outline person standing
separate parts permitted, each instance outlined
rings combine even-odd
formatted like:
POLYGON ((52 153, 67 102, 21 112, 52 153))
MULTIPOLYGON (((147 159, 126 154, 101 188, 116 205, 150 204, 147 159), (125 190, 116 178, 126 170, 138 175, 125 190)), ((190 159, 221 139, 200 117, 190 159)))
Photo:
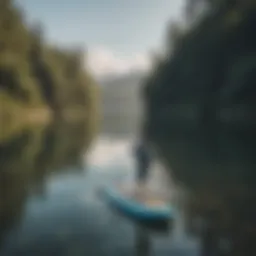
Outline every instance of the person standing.
POLYGON ((148 143, 147 143, 143 140, 142 140, 135 146, 134 155, 136 166, 136 180, 138 188, 143 188, 147 181, 149 174, 152 161, 152 157, 148 143))

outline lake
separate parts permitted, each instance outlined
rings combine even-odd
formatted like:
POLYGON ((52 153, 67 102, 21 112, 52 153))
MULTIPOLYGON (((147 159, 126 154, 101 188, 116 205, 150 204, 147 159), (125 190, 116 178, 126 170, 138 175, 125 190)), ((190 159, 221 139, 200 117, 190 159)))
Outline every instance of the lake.
POLYGON ((198 244, 196 240, 186 234, 184 230, 184 222, 181 217, 175 221, 168 233, 158 233, 153 230, 147 230, 114 212, 106 205, 97 192, 100 187, 105 184, 110 184, 114 181, 124 181, 132 183, 133 179, 133 161, 130 155, 132 138, 119 137, 99 136, 91 147, 87 149, 87 141, 83 124, 61 124, 48 127, 27 130, 0 144, 0 162, 1 166, 0 179, 1 184, 0 201, 0 252, 1 256, 64 255, 76 256, 83 255, 111 256, 118 255, 136 255, 141 256, 152 255, 163 256, 167 255, 194 256, 198 255, 198 244))

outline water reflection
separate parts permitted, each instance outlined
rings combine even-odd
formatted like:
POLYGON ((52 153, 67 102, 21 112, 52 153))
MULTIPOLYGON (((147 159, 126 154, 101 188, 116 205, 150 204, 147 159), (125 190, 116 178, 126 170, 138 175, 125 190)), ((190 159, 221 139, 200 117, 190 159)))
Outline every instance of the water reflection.
POLYGON ((87 148, 86 130, 83 123, 56 123, 51 126, 28 130, 13 139, 1 144, 0 155, 1 167, 0 180, 1 184, 0 205, 0 228, 1 256, 20 255, 109 255, 156 255, 163 256, 172 254, 177 255, 196 255, 197 244, 192 240, 188 242, 177 233, 173 232, 162 234, 157 233, 151 228, 139 225, 113 212, 97 195, 97 189, 103 184, 111 184, 116 177, 129 180, 132 175, 132 161, 128 158, 129 145, 127 141, 108 139, 101 139, 96 143, 88 163, 84 164, 84 153, 87 148))
POLYGON ((84 151, 86 139, 86 131, 84 122, 78 123, 56 123, 49 127, 35 127, 25 131, 25 132, 0 144, 0 164, 1 168, 0 175, 0 245, 7 236, 9 230, 13 227, 17 227, 22 219, 27 200, 31 194, 36 195, 41 197, 45 196, 46 179, 48 174, 53 171, 57 172, 65 170, 69 165, 76 166, 80 165, 81 158, 79 158, 84 151))
MULTIPOLYGON (((1 165, 0 182, 0 237, 1 255, 87 255, 136 255, 140 256, 149 255, 163 256, 168 255, 198 255, 198 246, 195 232, 186 233, 184 229, 184 215, 188 225, 187 231, 192 231, 195 217, 199 215, 208 216, 214 216, 211 235, 224 237, 231 233, 244 235, 249 224, 253 227, 255 212, 254 203, 255 160, 254 156, 256 139, 252 133, 233 132, 218 129, 212 130, 201 130, 191 133, 172 133, 169 138, 172 143, 159 143, 165 159, 172 168, 178 180, 183 182, 184 187, 188 188, 189 196, 194 195, 193 200, 186 204, 186 208, 175 221, 171 230, 160 234, 154 229, 133 223, 129 220, 113 212, 97 195, 97 189, 103 184, 110 184, 116 179, 132 180, 132 161, 129 157, 130 146, 128 140, 101 139, 95 144, 86 166, 84 154, 88 146, 85 123, 58 123, 46 127, 28 130, 22 134, 0 144, 0 161, 1 165), (217 210, 217 215, 211 214, 217 210)), ((205 234, 209 244, 216 246, 217 241, 205 234)), ((182 207, 184 202, 179 202, 182 207)))
POLYGON ((135 255, 138 256, 146 256, 150 255, 151 248, 150 237, 150 236, 142 227, 138 226, 136 229, 135 234, 136 232, 135 247, 136 251, 135 255))
POLYGON ((255 156, 256 148, 256 135, 255 131, 245 131, 224 127, 215 127, 207 129, 198 129, 197 131, 184 133, 170 132, 168 141, 159 139, 158 144, 161 151, 168 166, 171 167, 174 175, 184 188, 188 190, 188 207, 187 212, 190 229, 195 230, 194 221, 200 217, 208 221, 209 227, 207 233, 204 233, 205 243, 208 251, 203 255, 208 255, 210 250, 212 252, 220 245, 220 240, 227 239, 232 242, 232 251, 222 255, 254 255, 255 251, 256 234, 255 231, 256 223, 255 190, 256 174, 255 176, 256 162, 255 156))

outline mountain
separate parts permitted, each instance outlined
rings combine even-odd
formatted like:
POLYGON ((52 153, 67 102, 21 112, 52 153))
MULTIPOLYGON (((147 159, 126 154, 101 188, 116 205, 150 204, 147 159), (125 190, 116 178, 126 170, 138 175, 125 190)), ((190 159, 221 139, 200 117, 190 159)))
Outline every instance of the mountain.
POLYGON ((114 75, 107 77, 103 78, 98 82, 101 86, 102 104, 102 132, 109 134, 120 134, 131 135, 135 134, 138 128, 141 114, 141 102, 139 94, 141 84, 146 75, 145 72, 136 71, 121 75, 114 75))

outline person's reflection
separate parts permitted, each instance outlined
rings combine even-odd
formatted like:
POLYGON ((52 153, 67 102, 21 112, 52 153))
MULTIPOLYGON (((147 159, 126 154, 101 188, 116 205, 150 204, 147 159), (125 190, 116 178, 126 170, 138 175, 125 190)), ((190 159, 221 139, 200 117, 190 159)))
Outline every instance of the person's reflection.
POLYGON ((138 256, 148 256, 150 255, 151 247, 150 235, 148 231, 143 227, 139 225, 136 225, 135 228, 135 255, 138 256))
POLYGON ((136 222, 134 227, 135 229, 135 255, 138 256, 147 256, 151 255, 152 249, 152 236, 159 235, 164 236, 168 236, 170 233, 175 232, 174 227, 175 226, 173 221, 162 221, 158 222, 136 222))

